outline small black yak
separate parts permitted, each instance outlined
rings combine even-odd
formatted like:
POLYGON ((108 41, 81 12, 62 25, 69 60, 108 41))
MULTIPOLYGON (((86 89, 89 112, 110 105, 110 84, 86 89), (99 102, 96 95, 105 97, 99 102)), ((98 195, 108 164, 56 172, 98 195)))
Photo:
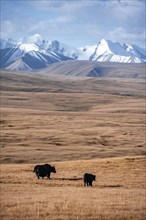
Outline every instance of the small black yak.
POLYGON ((56 173, 56 171, 55 167, 50 165, 51 164, 46 164, 42 165, 36 165, 34 168, 33 173, 34 171, 39 180, 39 177, 42 177, 42 180, 46 175, 50 180, 50 173, 53 172, 51 173, 56 173))
POLYGON ((84 182, 84 186, 88 185, 86 186, 92 186, 93 179, 95 181, 96 180, 96 176, 92 174, 86 173, 85 173, 83 178, 84 182))

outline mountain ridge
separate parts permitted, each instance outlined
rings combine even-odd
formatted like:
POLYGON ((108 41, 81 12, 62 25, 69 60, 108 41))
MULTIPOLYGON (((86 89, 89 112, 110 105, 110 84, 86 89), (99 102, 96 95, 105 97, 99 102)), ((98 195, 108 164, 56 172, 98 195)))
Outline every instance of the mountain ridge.
POLYGON ((8 69, 12 70, 21 71, 25 71, 29 70, 33 71, 41 69, 47 67, 52 64, 56 62, 60 62, 68 60, 82 60, 100 62, 128 63, 142 63, 146 62, 146 58, 145 49, 140 48, 136 45, 131 45, 126 43, 122 45, 121 43, 112 41, 106 39, 102 39, 101 41, 94 45, 81 47, 79 48, 75 48, 66 44, 62 43, 57 40, 49 41, 43 39, 38 33, 34 35, 27 38, 23 38, 19 41, 15 41, 11 39, 7 40, 0 40, 0 49, 1 47, 0 53, 1 59, 0 68, 8 69))

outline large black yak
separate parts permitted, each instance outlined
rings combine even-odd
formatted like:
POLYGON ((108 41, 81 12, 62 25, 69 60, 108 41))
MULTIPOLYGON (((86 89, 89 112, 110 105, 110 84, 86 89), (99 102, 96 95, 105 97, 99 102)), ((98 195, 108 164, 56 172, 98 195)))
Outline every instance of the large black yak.
POLYGON ((55 167, 48 164, 43 164, 45 165, 36 165, 34 168, 33 173, 34 171, 39 180, 39 177, 42 177, 42 180, 46 175, 50 180, 50 173, 53 172, 51 173, 56 173, 56 171, 55 167))

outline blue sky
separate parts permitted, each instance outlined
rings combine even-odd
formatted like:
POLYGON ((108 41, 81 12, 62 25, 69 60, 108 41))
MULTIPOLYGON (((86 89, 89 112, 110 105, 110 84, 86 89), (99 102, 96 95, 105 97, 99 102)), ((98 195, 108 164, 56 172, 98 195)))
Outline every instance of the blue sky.
POLYGON ((45 40, 58 40, 64 43, 77 47, 88 45, 96 44, 103 38, 124 43, 124 42, 138 45, 145 48, 145 42, 146 34, 145 30, 146 18, 146 0, 46 0, 48 1, 40 0, 0 0, 1 4, 1 38, 11 38, 17 40, 23 37, 27 37, 36 34, 40 34, 45 40))

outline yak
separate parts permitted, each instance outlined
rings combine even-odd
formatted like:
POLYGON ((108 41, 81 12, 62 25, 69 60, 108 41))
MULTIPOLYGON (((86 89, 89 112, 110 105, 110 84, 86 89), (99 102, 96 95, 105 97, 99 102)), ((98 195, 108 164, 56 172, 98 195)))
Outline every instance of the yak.
POLYGON ((36 165, 34 168, 33 173, 34 171, 39 180, 39 177, 42 177, 42 180, 46 175, 50 180, 50 173, 53 172, 51 173, 56 173, 56 171, 55 167, 50 165, 51 164, 46 164, 42 165, 36 165))
POLYGON ((86 186, 91 186, 92 188, 92 184, 93 180, 95 181, 96 180, 96 176, 92 174, 88 173, 85 173, 83 177, 84 185, 84 186, 88 185, 86 186))

